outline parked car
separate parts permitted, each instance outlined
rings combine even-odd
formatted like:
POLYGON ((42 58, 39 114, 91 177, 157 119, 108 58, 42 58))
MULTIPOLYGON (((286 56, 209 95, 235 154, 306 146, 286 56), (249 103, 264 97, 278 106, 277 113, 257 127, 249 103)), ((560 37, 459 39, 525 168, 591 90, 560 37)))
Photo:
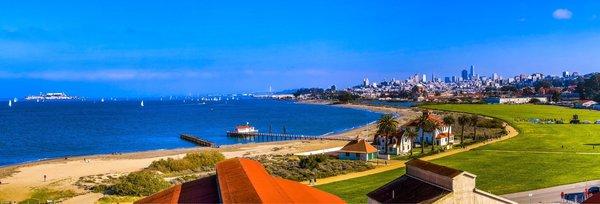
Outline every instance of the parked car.
POLYGON ((595 123, 596 124, 600 124, 600 120, 596 120, 595 123))
POLYGON ((588 193, 593 194, 600 193, 600 187, 598 186, 593 186, 588 189, 588 193))
POLYGON ((564 194, 563 200, 564 198, 565 200, 577 203, 582 203, 585 199, 584 193, 582 192, 580 193, 572 193, 564 194))

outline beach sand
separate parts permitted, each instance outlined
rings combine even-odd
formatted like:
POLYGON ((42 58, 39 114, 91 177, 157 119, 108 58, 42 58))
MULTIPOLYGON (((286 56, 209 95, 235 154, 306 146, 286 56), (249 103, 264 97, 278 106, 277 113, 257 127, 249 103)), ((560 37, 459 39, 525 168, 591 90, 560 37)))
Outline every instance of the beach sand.
MULTIPOLYGON (((80 177, 103 174, 124 174, 141 170, 149 165, 153 161, 166 158, 181 158, 187 153, 209 149, 211 148, 186 148, 180 149, 151 151, 119 154, 120 155, 102 155, 75 157, 64 159, 56 159, 0 168, 0 201, 19 201, 29 198, 32 188, 45 187, 56 189, 72 189, 80 195, 65 202, 69 203, 93 203, 103 195, 91 193, 77 187, 75 183, 80 177), (48 177, 44 183, 44 175, 48 177)), ((286 141, 222 146, 216 149, 222 152, 227 158, 240 157, 249 157, 266 154, 287 154, 310 151, 343 146, 346 141, 324 141, 320 140, 300 141, 286 141)), ((410 109, 391 108, 360 105, 337 105, 349 108, 367 109, 373 111, 389 113, 396 113, 400 115, 399 119, 402 124, 407 120, 416 116, 416 112, 410 109)), ((327 136, 329 137, 368 138, 373 136, 376 130, 375 123, 340 133, 327 136)))

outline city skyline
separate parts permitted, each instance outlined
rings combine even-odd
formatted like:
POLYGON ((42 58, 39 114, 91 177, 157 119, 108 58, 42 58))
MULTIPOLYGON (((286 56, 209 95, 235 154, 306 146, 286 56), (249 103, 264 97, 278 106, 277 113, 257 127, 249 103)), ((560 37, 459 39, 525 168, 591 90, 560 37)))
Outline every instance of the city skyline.
POLYGON ((41 92, 67 92, 74 95, 89 96, 149 96, 256 92, 267 91, 270 85, 275 91, 304 87, 351 87, 366 77, 375 80, 409 77, 416 73, 426 74, 429 79, 432 73, 440 78, 461 76, 460 71, 474 64, 477 73, 490 76, 494 73, 505 76, 539 72, 559 76, 564 71, 587 73, 599 70, 600 62, 593 54, 600 52, 600 21, 597 17, 600 2, 588 1, 573 2, 559 1, 447 3, 443 2, 403 2, 387 1, 362 3, 334 2, 304 2, 300 4, 277 2, 253 2, 202 3, 191 1, 182 1, 177 4, 103 1, 99 2, 43 2, 31 5, 26 2, 2 3, 0 18, 0 48, 4 50, 0 55, 0 86, 12 88, 0 93, 0 98, 20 97, 41 92))

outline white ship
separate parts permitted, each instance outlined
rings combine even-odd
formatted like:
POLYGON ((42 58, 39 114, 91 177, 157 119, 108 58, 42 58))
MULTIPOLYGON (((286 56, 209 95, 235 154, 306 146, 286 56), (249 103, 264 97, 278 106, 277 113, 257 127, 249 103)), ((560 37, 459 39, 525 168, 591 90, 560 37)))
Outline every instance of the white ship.
POLYGON ((75 99, 75 97, 69 96, 64 93, 49 93, 43 94, 39 93, 41 94, 37 96, 28 96, 24 99, 29 100, 37 100, 35 101, 44 100, 70 100, 75 99))

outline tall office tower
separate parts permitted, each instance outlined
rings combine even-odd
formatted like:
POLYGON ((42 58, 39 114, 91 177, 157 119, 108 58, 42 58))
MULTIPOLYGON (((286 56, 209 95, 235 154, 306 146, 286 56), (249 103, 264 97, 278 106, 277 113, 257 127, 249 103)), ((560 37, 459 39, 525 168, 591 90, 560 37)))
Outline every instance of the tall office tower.
POLYGON ((427 81, 427 79, 426 74, 423 74, 421 79, 422 81, 420 82, 426 83, 427 81))
POLYGON ((459 81, 457 76, 452 76, 452 82, 456 83, 457 82, 459 81))
POLYGON ((462 80, 465 81, 463 80, 467 80, 469 79, 469 75, 467 70, 465 69, 463 69, 461 73, 462 80))
POLYGON ((369 86, 369 82, 368 78, 364 78, 363 83, 363 87, 368 87, 369 86))
POLYGON ((474 80, 475 78, 474 66, 472 65, 470 66, 469 79, 474 80))
POLYGON ((569 71, 563 71, 562 75, 564 78, 569 77, 570 77, 570 75, 569 71))
POLYGON ((493 80, 495 81, 499 79, 499 77, 497 73, 493 73, 492 81, 493 80))
POLYGON ((452 81, 451 82, 451 77, 445 77, 445 78, 444 82, 447 83, 451 83, 452 81))

